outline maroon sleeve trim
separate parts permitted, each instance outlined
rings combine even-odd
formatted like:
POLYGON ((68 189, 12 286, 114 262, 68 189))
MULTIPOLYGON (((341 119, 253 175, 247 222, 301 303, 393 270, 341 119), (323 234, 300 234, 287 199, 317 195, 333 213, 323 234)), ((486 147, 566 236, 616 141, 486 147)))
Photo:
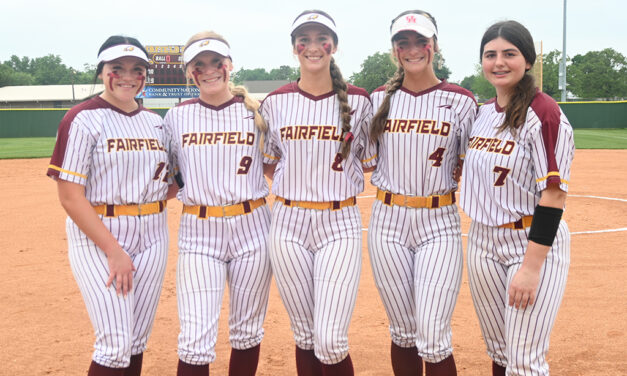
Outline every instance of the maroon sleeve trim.
MULTIPOLYGON (((50 165, 60 168, 63 166, 63 159, 65 155, 69 135, 69 131, 74 120, 81 111, 86 110, 101 108, 103 107, 98 96, 96 96, 71 108, 64 116, 59 125, 56 142, 50 162, 50 165)), ((58 177, 60 172, 59 170, 51 168, 47 169, 47 175, 51 177, 58 177)))
POLYGON ((548 174, 547 184, 560 184, 561 181, 555 155, 555 151, 558 135, 560 123, 560 111, 559 107, 553 98, 541 92, 538 92, 531 103, 531 107, 537 116, 541 123, 541 129, 543 141, 546 153, 547 163, 547 176, 548 174), (552 175, 551 172, 557 172, 557 175, 552 175))

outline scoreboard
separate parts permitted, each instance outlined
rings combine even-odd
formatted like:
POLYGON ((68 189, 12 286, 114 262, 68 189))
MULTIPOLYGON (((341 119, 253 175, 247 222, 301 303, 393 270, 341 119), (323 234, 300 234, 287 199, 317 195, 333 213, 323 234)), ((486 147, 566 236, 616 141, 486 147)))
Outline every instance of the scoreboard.
POLYGON ((196 97, 199 95, 199 91, 193 83, 187 84, 183 68, 183 46, 179 45, 151 45, 145 47, 148 53, 149 65, 147 70, 146 85, 138 97, 143 98, 181 98, 196 97))

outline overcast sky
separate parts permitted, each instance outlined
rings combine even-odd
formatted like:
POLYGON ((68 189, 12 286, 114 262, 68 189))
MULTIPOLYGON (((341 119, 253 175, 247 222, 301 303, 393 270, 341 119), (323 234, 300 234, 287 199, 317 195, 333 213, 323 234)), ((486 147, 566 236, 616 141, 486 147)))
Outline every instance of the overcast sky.
MULTIPOLYGON (((249 69, 262 67, 268 70, 283 65, 298 66, 292 54, 289 35, 291 22, 303 10, 315 8, 329 12, 338 26, 339 44, 336 59, 345 77, 359 71, 362 63, 370 54, 389 50, 389 27, 391 19, 403 11, 417 8, 430 12, 438 23, 440 48, 452 73, 450 81, 458 81, 473 73, 477 63, 480 39, 485 29, 495 22, 507 19, 518 20, 530 30, 536 42, 543 41, 543 53, 562 48, 563 0, 487 1, 457 0, 428 0, 416 1, 394 0, 325 0, 313 1, 241 0, 237 1, 157 0, 150 1, 116 0, 99 1, 83 0, 16 0, 3 2, 0 14, 0 62, 14 55, 32 58, 53 54, 60 55, 65 64, 81 70, 84 63, 95 64, 98 49, 109 35, 122 34, 136 37, 145 45, 184 44, 189 37, 198 31, 211 29, 221 34, 231 43, 235 71, 242 67, 249 69)), ((625 25, 627 4, 624 0, 567 0, 567 55, 571 56, 610 47, 627 56, 627 29, 625 25)))

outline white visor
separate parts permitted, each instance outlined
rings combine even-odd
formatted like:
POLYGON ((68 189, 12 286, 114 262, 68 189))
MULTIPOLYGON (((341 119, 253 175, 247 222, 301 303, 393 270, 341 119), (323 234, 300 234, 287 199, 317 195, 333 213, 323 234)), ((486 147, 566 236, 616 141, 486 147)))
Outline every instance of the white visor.
POLYGON ((225 43, 219 40, 215 39, 204 39, 195 42, 190 45, 184 50, 183 59, 185 64, 189 63, 200 53, 205 51, 209 51, 214 52, 222 56, 230 58, 230 51, 229 46, 225 43))
POLYGON ((98 64, 102 62, 109 62, 119 58, 129 56, 138 58, 148 63, 148 59, 146 54, 141 49, 136 46, 128 44, 120 44, 108 48, 102 51, 98 56, 97 60, 98 64))
POLYGON ((414 31, 427 38, 430 38, 434 36, 437 38, 437 28, 429 18, 422 14, 416 13, 410 13, 400 17, 395 21, 393 23, 390 28, 392 38, 394 38, 399 32, 407 30, 414 31))
POLYGON ((292 26, 291 34, 293 35, 297 28, 307 23, 317 23, 322 25, 330 29, 337 37, 337 33, 335 23, 331 19, 324 15, 319 13, 308 13, 302 15, 295 20, 292 26))

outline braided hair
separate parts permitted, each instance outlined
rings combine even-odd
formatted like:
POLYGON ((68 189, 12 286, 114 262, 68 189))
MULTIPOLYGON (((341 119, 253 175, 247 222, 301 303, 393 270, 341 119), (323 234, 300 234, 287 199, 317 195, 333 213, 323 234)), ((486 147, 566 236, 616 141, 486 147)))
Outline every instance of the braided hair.
POLYGON ((342 143, 340 149, 340 153, 345 160, 348 156, 351 148, 351 140, 350 136, 351 126, 351 108, 348 102, 347 84, 335 62, 334 58, 331 58, 330 68, 330 72, 332 80, 333 90, 336 94, 338 98, 340 107, 340 116, 342 124, 342 143))

